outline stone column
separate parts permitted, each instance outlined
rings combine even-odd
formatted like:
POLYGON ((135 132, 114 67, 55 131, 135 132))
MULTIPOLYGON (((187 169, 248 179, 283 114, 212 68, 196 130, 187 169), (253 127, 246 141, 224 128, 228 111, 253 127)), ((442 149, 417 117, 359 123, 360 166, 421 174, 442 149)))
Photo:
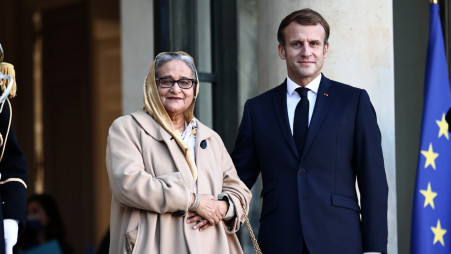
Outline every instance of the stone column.
POLYGON ((394 70, 392 1, 388 0, 363 2, 355 0, 340 1, 324 0, 305 0, 301 1, 287 0, 274 1, 270 0, 260 0, 258 4, 258 70, 259 74, 258 89, 260 93, 280 84, 287 75, 285 62, 280 59, 277 52, 277 40, 276 35, 279 24, 284 17, 293 11, 304 8, 310 8, 316 10, 327 20, 331 27, 331 32, 329 40, 330 45, 328 55, 322 72, 329 78, 367 90, 377 113, 379 126, 381 130, 386 172, 389 186, 389 205, 388 218, 389 232, 388 253, 397 253, 396 179, 395 156, 394 70))
POLYGON ((145 78, 153 61, 154 55, 153 11, 153 0, 121 0, 121 32, 122 76, 122 100, 123 114, 131 113, 143 107, 143 86, 145 78))

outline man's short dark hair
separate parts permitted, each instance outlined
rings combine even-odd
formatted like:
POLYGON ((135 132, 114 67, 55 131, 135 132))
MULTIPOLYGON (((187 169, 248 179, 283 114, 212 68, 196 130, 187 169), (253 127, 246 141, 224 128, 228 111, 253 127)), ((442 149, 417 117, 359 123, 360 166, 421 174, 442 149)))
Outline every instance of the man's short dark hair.
POLYGON ((285 17, 280 24, 277 35, 277 38, 281 46, 285 47, 284 29, 293 22, 295 22, 301 25, 315 25, 319 24, 323 27, 325 31, 325 35, 324 44, 327 44, 329 38, 330 30, 329 24, 327 22, 320 14, 313 10, 308 8, 306 8, 294 12, 285 17))

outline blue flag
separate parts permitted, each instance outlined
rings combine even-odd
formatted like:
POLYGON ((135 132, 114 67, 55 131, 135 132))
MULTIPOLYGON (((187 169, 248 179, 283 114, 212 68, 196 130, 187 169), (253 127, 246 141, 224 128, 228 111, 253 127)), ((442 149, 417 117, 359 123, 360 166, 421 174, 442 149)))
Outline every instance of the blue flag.
POLYGON ((451 144, 450 135, 445 117, 446 113, 451 106, 451 96, 442 30, 439 13, 439 6, 435 4, 430 4, 430 32, 426 68, 424 102, 420 148, 413 205, 411 239, 411 253, 432 253, 436 254, 443 253, 451 254, 451 144))

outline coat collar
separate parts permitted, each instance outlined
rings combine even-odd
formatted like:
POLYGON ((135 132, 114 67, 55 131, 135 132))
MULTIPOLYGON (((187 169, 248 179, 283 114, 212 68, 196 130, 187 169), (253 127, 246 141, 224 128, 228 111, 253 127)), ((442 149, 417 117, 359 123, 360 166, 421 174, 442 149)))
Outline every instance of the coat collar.
MULTIPOLYGON (((149 115, 143 110, 131 113, 131 114, 145 132, 156 140, 161 141, 171 139, 171 135, 159 124, 149 115)), ((210 138, 212 135, 212 130, 199 121, 197 119, 197 123, 196 144, 198 139, 200 141, 210 138)))
POLYGON ((133 113, 131 113, 131 115, 145 132, 149 135, 155 139, 159 141, 163 141, 165 138, 163 131, 166 132, 167 136, 170 136, 164 129, 161 125, 157 123, 154 119, 143 110, 140 110, 133 113))
MULTIPOLYGON (((156 140, 166 143, 166 144, 176 166, 179 170, 188 186, 193 187, 190 189, 194 190, 194 182, 188 164, 185 159, 181 149, 168 132, 149 115, 143 110, 141 110, 131 114, 132 116, 144 131, 150 136, 156 140)), ((197 120, 196 145, 195 144, 196 161, 199 161, 199 150, 200 144, 203 140, 207 140, 213 135, 213 131, 208 127, 203 124, 197 120)), ((196 165, 200 165, 197 162, 196 165)))
POLYGON ((196 148, 197 148, 202 140, 204 140, 208 139, 213 135, 213 131, 208 127, 202 123, 198 120, 197 119, 197 124, 196 143, 196 148))

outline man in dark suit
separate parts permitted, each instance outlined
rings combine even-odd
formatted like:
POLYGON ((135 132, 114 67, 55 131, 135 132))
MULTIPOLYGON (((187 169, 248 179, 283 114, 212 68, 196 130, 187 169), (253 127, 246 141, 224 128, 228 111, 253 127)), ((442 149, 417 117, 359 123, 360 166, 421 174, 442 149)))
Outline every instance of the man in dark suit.
POLYGON ((281 22, 278 33, 278 51, 280 58, 286 62, 288 76, 282 84, 246 102, 237 140, 232 156, 240 177, 250 189, 261 172, 263 184, 261 195, 263 201, 258 239, 263 253, 311 253, 315 254, 338 253, 354 254, 371 253, 385 253, 387 249, 387 209, 388 191, 381 145, 381 136, 374 109, 366 91, 328 79, 320 73, 328 51, 329 24, 316 12, 308 8, 291 13, 281 22), (355 188, 356 180, 359 188, 359 196, 355 188))

